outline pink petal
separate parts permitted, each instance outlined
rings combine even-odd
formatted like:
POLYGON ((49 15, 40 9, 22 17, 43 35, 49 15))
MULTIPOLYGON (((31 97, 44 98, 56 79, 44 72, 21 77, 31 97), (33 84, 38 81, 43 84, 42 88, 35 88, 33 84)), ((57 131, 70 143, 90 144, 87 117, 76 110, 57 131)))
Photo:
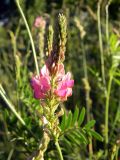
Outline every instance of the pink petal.
POLYGON ((71 96, 72 94, 72 90, 73 89, 69 88, 67 90, 67 97, 71 96))
POLYGON ((58 87, 56 88, 61 89, 72 88, 74 85, 74 80, 69 80, 67 81, 63 81, 59 82, 58 87))
POLYGON ((61 76, 63 77, 65 75, 64 66, 63 64, 59 64, 58 67, 57 75, 58 77, 61 76))
POLYGON ((46 91, 50 90, 51 86, 49 80, 48 81, 47 77, 41 77, 40 80, 41 86, 41 90, 44 92, 48 92, 46 91))
POLYGON ((61 97, 61 101, 66 101, 67 100, 67 96, 63 97, 61 97))
POLYGON ((34 90, 34 97, 37 99, 44 99, 45 97, 45 96, 42 92, 41 93, 39 89, 35 89, 37 90, 34 90))
POLYGON ((63 81, 67 81, 71 79, 71 73, 69 72, 67 72, 67 74, 63 76, 63 80, 62 78, 63 81))
POLYGON ((44 75, 47 73, 48 75, 47 69, 47 67, 45 66, 42 68, 41 75, 39 76, 32 77, 31 84, 32 89, 33 87, 34 97, 37 99, 44 99, 46 97, 46 93, 50 90, 51 87, 50 82, 50 77, 47 75, 44 75))
POLYGON ((33 89, 39 87, 40 83, 39 77, 37 76, 33 77, 32 77, 31 81, 31 85, 33 89))
POLYGON ((67 82, 66 80, 67 86, 67 87, 72 88, 74 85, 74 80, 68 80, 67 82))
POLYGON ((41 76, 45 76, 49 77, 49 71, 46 65, 44 65, 41 70, 40 73, 41 76))
POLYGON ((64 82, 60 81, 62 82, 59 82, 57 88, 58 90, 62 89, 63 90, 67 88, 66 82, 62 81, 64 82))
POLYGON ((67 90, 56 90, 55 92, 57 96, 61 97, 65 97, 67 93, 67 90))

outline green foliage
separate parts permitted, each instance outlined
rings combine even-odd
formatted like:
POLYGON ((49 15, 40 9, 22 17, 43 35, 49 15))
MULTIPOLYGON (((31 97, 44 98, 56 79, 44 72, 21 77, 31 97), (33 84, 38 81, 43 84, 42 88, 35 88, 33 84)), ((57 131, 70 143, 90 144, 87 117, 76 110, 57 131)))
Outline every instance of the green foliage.
POLYGON ((65 155, 68 154, 69 156, 76 157, 76 153, 74 149, 78 147, 77 146, 81 147, 85 146, 84 147, 89 144, 89 138, 92 137, 93 137, 100 141, 104 141, 103 140, 102 136, 95 131, 94 132, 93 128, 95 124, 95 120, 92 120, 88 122, 88 123, 84 125, 83 123, 85 119, 85 108, 82 108, 81 112, 80 110, 77 106, 73 114, 70 110, 67 115, 65 112, 64 114, 61 121, 60 125, 61 131, 60 141, 62 148, 65 153, 65 155), (72 156, 71 154, 72 151, 72 156))

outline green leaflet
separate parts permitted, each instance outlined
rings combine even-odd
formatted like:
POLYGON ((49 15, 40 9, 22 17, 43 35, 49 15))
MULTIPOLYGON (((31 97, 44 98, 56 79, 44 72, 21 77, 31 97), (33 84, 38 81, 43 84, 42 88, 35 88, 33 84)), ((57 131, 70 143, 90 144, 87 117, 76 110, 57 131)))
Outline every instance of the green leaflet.
POLYGON ((88 130, 90 129, 95 125, 96 121, 94 120, 89 121, 84 127, 87 131, 88 130))
POLYGON ((94 137, 100 141, 103 141, 103 138, 100 134, 93 130, 90 130, 89 133, 94 137))
POLYGON ((85 116, 85 108, 82 108, 80 115, 78 119, 78 126, 81 126, 82 122, 83 123, 85 116))
POLYGON ((71 128, 72 127, 79 126, 80 127, 84 120, 85 116, 85 108, 82 108, 81 113, 79 109, 80 108, 75 107, 77 108, 75 110, 73 114, 70 110, 67 116, 65 112, 64 115, 63 115, 60 127, 63 132, 66 130, 71 128))
POLYGON ((79 115, 79 109, 80 108, 76 107, 74 112, 72 122, 72 126, 76 123, 79 115))
POLYGON ((71 125, 73 117, 71 110, 68 115, 67 121, 66 128, 69 128, 71 125))
POLYGON ((67 122, 65 121, 67 120, 66 117, 66 113, 63 114, 65 115, 63 115, 60 127, 63 132, 65 130, 65 126, 67 122))

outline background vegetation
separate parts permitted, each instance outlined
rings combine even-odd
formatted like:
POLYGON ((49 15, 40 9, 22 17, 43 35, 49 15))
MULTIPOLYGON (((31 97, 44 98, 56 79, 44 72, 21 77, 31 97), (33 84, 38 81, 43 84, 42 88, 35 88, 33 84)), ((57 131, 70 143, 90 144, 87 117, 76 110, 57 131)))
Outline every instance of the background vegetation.
MULTIPOLYGON (((42 63, 42 60, 39 54, 38 31, 33 27, 34 19, 38 16, 43 16, 49 24, 51 24, 56 27, 56 18, 59 13, 63 13, 67 16, 68 29, 67 46, 65 64, 66 69, 71 71, 75 80, 75 84, 72 97, 65 103, 60 105, 66 110, 66 116, 70 118, 75 112, 76 105, 79 111, 85 106, 86 112, 82 128, 88 122, 95 118, 96 124, 92 121, 91 127, 94 126, 94 130, 103 136, 104 142, 98 141, 101 137, 94 135, 97 139, 89 139, 90 145, 85 141, 87 136, 82 138, 76 136, 71 133, 71 137, 61 137, 60 146, 61 144, 65 160, 70 160, 74 159, 78 160, 91 159, 99 160, 106 159, 114 159, 118 160, 120 156, 120 85, 120 7, 120 0, 114 0, 94 1, 80 0, 21 0, 21 4, 30 27, 38 54, 39 67, 42 63), (106 130, 105 121, 108 115, 108 121, 109 132, 108 143, 105 133, 106 130), (105 157, 106 146, 108 149, 108 156, 105 157), (106 112, 107 108, 110 108, 107 116, 106 112), (71 108, 72 113, 68 112, 71 108)), ((30 79, 32 72, 35 73, 35 67, 31 49, 30 42, 26 28, 17 8, 15 1, 10 0, 1 5, 0 22, 0 75, 1 91, 10 100, 7 104, 1 95, 0 102, 0 159, 5 160, 15 159, 20 160, 26 159, 31 155, 32 155, 38 146, 40 138, 42 137, 42 128, 40 127, 41 123, 39 116, 40 109, 39 102, 33 98, 32 91, 30 87, 30 79), (17 112, 21 115, 26 125, 21 124, 11 110, 9 103, 14 105, 17 112)), ((52 142, 51 142, 46 153, 46 159, 52 160, 56 159, 56 149, 52 142)), ((64 115, 61 123, 66 120, 64 115)))

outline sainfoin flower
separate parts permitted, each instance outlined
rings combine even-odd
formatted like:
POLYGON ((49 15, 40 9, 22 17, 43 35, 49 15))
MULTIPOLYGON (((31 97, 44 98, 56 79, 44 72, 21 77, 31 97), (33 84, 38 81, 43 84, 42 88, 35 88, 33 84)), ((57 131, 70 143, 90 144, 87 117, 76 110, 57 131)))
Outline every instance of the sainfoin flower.
POLYGON ((34 24, 35 27, 38 28, 45 28, 46 22, 42 16, 37 16, 39 17, 36 17, 34 24))
POLYGON ((47 65, 44 65, 40 72, 40 74, 41 75, 32 77, 31 84, 32 87, 34 92, 34 97, 37 99, 43 99, 47 98, 47 96, 50 90, 52 89, 54 91, 52 92, 58 100, 62 101, 66 101, 68 97, 72 95, 72 88, 74 84, 74 80, 71 80, 71 74, 69 71, 66 75, 64 69, 64 65, 59 63, 58 68, 56 75, 54 77, 55 81, 53 82, 55 83, 52 87, 51 81, 52 79, 50 75, 49 71, 47 67, 47 65))

